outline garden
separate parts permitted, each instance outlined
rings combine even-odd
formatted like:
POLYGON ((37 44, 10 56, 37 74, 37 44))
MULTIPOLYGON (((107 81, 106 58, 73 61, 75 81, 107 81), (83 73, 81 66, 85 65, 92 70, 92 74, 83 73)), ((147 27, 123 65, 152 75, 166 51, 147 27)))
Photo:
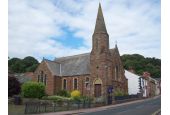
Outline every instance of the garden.
MULTIPOLYGON (((45 85, 41 83, 35 82, 27 82, 21 85, 16 80, 15 85, 18 85, 14 87, 13 88, 14 82, 13 85, 9 87, 8 111, 9 115, 28 114, 38 113, 51 112, 64 111, 69 110, 73 110, 83 108, 89 108, 94 106, 95 105, 91 103, 92 101, 92 99, 88 97, 84 96, 81 96, 80 92, 78 90, 74 90, 71 92, 64 90, 59 91, 56 95, 49 96, 45 94, 45 85)), ((12 81, 13 83, 15 80, 13 77, 12 81)))

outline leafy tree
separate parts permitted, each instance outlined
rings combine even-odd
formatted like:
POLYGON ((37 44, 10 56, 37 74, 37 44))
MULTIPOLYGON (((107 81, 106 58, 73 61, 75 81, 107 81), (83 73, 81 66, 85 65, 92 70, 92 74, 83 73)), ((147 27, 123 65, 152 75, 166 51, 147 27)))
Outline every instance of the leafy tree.
POLYGON ((34 64, 38 64, 38 62, 34 57, 29 56, 25 57, 22 61, 23 65, 26 67, 30 67, 34 65, 34 64))
POLYGON ((149 57, 145 58, 144 56, 138 54, 134 54, 130 55, 128 54, 124 54, 126 55, 122 55, 121 58, 124 65, 124 68, 127 69, 133 68, 135 70, 136 74, 142 75, 144 71, 149 71, 147 72, 151 73, 151 76, 156 77, 161 77, 161 61, 160 59, 152 58, 147 58, 149 57))
POLYGON ((8 96, 11 97, 11 96, 19 94, 21 91, 21 85, 17 78, 16 78, 12 76, 8 76, 8 96))
POLYGON ((39 63, 38 62, 34 57, 28 56, 24 58, 25 59, 14 58, 8 60, 8 64, 9 70, 15 73, 19 73, 30 72, 34 72, 37 67, 39 63))

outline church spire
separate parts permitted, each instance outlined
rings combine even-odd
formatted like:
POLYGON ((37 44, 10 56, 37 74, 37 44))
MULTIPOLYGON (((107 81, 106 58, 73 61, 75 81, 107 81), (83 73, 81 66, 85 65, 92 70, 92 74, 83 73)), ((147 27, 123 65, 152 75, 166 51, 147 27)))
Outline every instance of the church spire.
POLYGON ((108 33, 107 32, 104 19, 102 11, 101 4, 99 3, 98 13, 97 16, 95 28, 94 33, 104 32, 108 33))

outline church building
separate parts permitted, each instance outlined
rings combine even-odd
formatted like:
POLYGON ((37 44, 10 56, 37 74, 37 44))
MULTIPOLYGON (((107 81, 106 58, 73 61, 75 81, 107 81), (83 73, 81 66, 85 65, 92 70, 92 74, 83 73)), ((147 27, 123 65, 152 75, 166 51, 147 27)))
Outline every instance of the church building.
POLYGON ((35 71, 33 80, 38 82, 42 82, 45 84, 46 88, 46 93, 49 95, 55 95, 58 91, 63 90, 71 91, 75 90, 79 90, 80 91, 82 95, 87 96, 93 97, 96 101, 98 100, 102 100, 107 103, 110 98, 112 101, 112 97, 114 97, 114 91, 116 91, 116 89, 120 89, 122 91, 126 93, 128 92, 127 80, 125 77, 125 71, 122 63, 117 45, 115 45, 115 48, 111 49, 109 47, 109 36, 107 32, 103 15, 101 5, 99 4, 98 12, 94 32, 92 36, 92 48, 91 52, 78 55, 64 57, 58 58, 52 61, 45 59, 44 58, 38 67, 35 71))

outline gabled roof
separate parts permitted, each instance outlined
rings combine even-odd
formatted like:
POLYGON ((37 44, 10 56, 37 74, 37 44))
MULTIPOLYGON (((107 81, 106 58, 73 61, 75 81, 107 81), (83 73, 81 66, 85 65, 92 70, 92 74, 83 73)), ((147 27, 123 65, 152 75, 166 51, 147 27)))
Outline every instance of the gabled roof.
POLYGON ((15 76, 13 77, 17 78, 20 83, 24 83, 32 80, 33 79, 29 76, 28 76, 24 73, 17 73, 13 75, 15 76))
POLYGON ((54 61, 49 60, 45 59, 44 60, 47 65, 49 69, 52 73, 54 75, 58 75, 59 77, 60 73, 60 64, 54 61))
MULTIPOLYGON (((72 76, 79 75, 90 74, 90 53, 85 53, 83 54, 77 55, 64 57, 58 58, 57 58, 53 61, 48 60, 44 59, 44 60, 52 74, 58 76, 72 76)), ((114 49, 110 49, 111 54, 114 55, 115 50, 114 49)))
POLYGON ((61 64, 61 76, 66 76, 79 75, 86 74, 90 74, 90 54, 88 53, 84 54, 83 54, 72 56, 59 58, 57 59, 56 57, 55 61, 61 64))

